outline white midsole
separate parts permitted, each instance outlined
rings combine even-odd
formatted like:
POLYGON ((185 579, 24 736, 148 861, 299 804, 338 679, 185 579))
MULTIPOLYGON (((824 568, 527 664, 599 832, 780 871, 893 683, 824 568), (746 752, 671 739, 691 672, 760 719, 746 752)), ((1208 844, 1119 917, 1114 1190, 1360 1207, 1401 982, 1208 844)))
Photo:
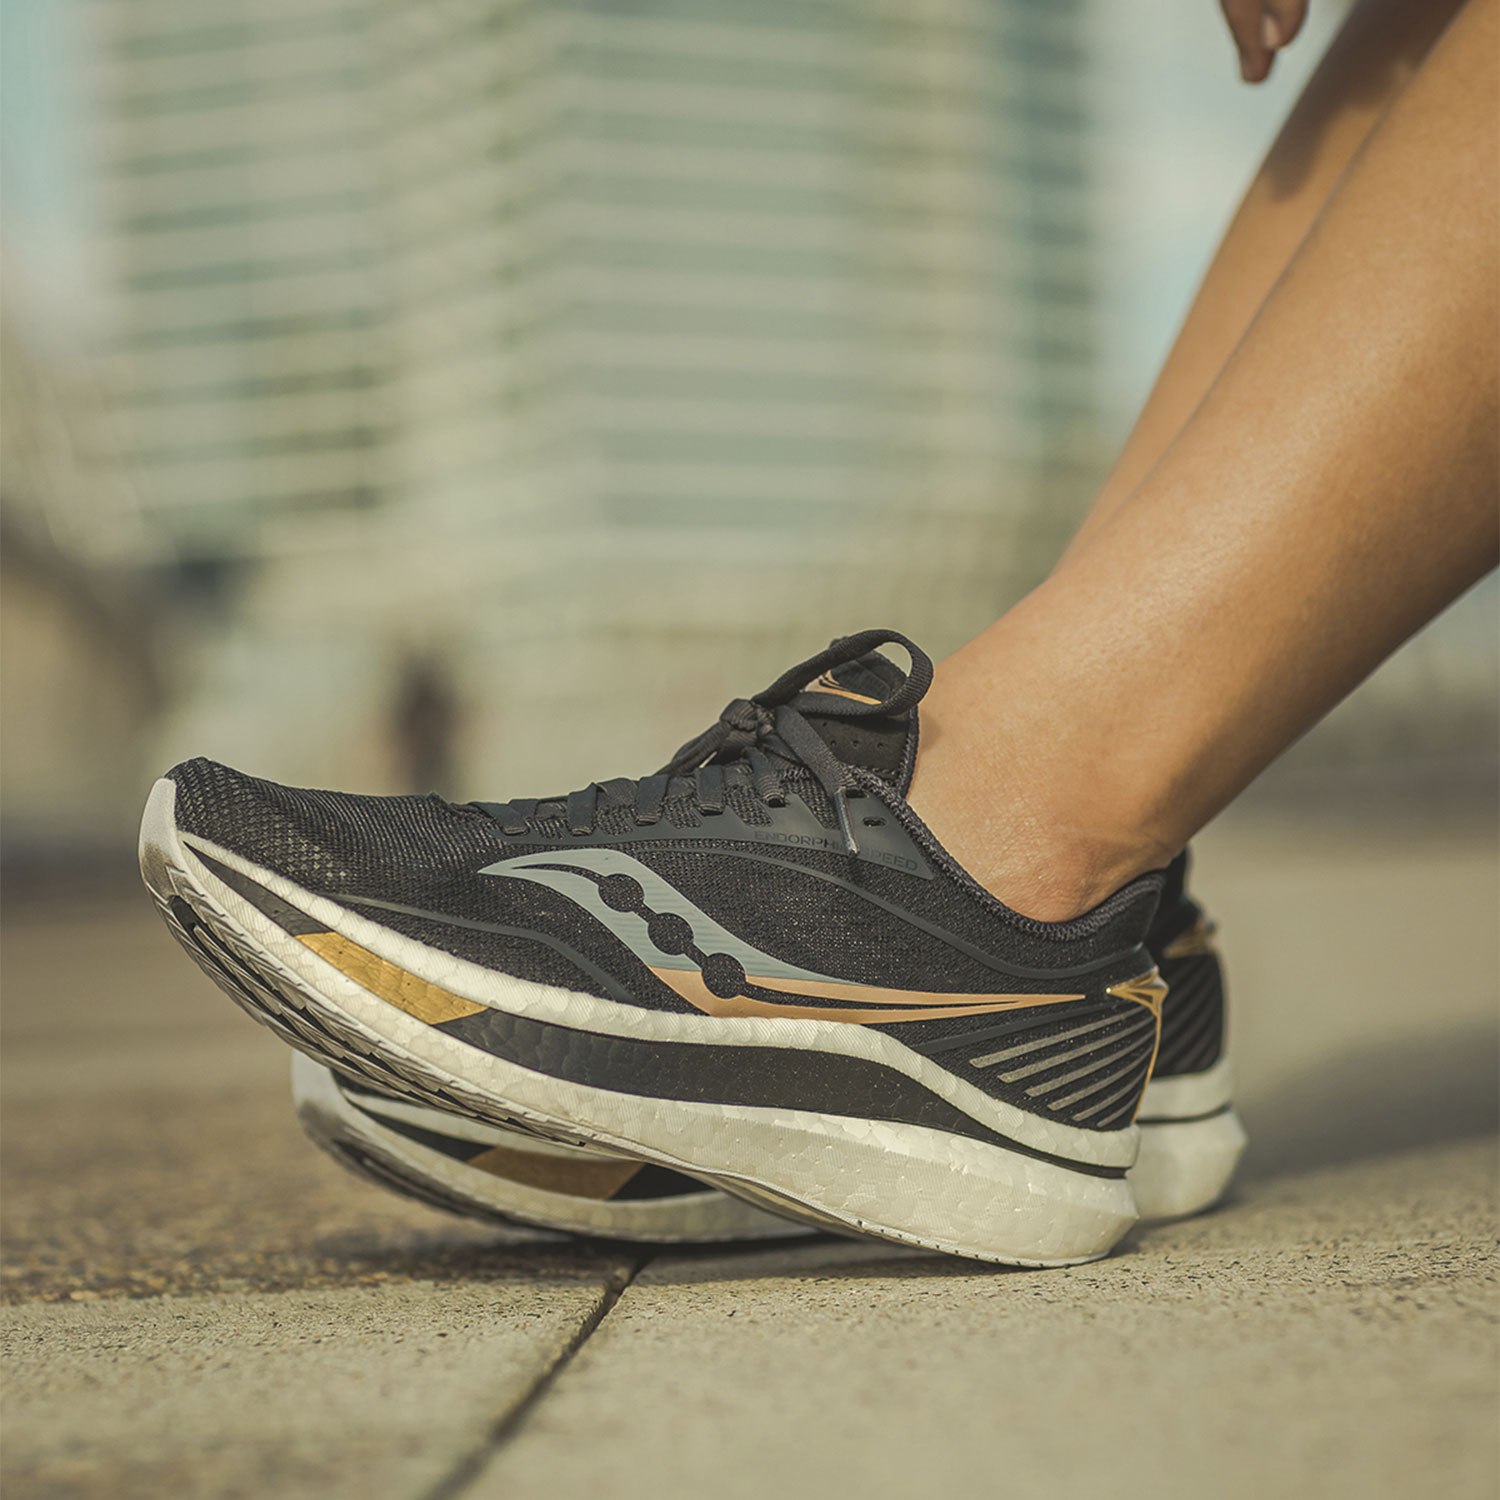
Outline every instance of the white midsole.
POLYGON ((1198 1213, 1218 1202, 1224 1196, 1247 1142, 1246 1131, 1232 1108, 1204 1118, 1179 1122, 1163 1122, 1143 1127, 1141 1153, 1129 1176, 1141 1218, 1149 1220, 1176 1218, 1198 1213))
MULTIPOLYGON (((706 1184, 701 1194, 654 1201, 595 1201, 493 1176, 380 1125, 385 1118, 477 1144, 506 1146, 532 1155, 567 1160, 610 1161, 611 1155, 555 1143, 393 1097, 372 1094, 357 1106, 344 1096, 326 1067, 295 1050, 292 1055, 295 1105, 305 1129, 322 1146, 352 1138, 362 1149, 379 1155, 390 1172, 420 1188, 435 1183, 451 1197, 478 1210, 546 1228, 619 1237, 684 1241, 789 1235, 806 1232, 706 1184)), ((1247 1142, 1239 1117, 1228 1111, 1204 1119, 1143 1125, 1141 1151, 1128 1176, 1141 1219, 1177 1218, 1203 1211, 1223 1197, 1247 1142)))
POLYGON ((396 1121, 447 1137, 480 1145, 522 1149, 534 1155, 551 1156, 564 1160, 615 1161, 617 1157, 561 1145, 477 1120, 440 1111, 400 1098, 385 1095, 362 1097, 357 1106, 348 1100, 329 1076, 329 1070, 302 1054, 294 1052, 293 1065, 294 1106, 300 1111, 305 1105, 335 1112, 351 1125, 376 1117, 371 1127, 384 1120, 396 1121))
POLYGON ((1226 1107, 1232 1101, 1235 1082, 1232 1060, 1226 1055, 1210 1068, 1201 1073, 1152 1080, 1146 1089, 1137 1117, 1140 1123, 1183 1120, 1207 1116, 1226 1107))
POLYGON ((1201 1073, 1151 1080, 1137 1116, 1141 1137, 1140 1153, 1128 1176, 1143 1220, 1185 1217, 1211 1207, 1223 1197, 1248 1141, 1244 1128, 1231 1106, 1235 1082, 1233 1063, 1227 1055, 1201 1073))

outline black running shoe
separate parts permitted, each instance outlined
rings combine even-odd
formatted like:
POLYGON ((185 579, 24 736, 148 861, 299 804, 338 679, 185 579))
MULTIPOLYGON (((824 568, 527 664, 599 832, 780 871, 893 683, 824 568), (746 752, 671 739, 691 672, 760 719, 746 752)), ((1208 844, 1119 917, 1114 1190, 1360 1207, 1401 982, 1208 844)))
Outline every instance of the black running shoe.
POLYGON ((840 641, 726 712, 654 777, 607 780, 557 798, 455 806, 434 797, 366 797, 284 788, 199 759, 177 767, 153 789, 142 828, 142 870, 168 921, 200 964, 241 1004, 314 1058, 449 1111, 668 1166, 816 1224, 1009 1264, 1066 1264, 1104 1255, 1137 1217, 1126 1174, 1137 1153, 1136 1114, 1153 1064, 1165 987, 1144 944, 1164 879, 1143 875, 1076 920, 1044 924, 1011 911, 979 887, 935 841, 904 800, 917 750, 917 705, 932 678, 929 658, 893 631, 870 631, 840 641), (890 641, 910 652, 909 675, 874 650, 890 641))

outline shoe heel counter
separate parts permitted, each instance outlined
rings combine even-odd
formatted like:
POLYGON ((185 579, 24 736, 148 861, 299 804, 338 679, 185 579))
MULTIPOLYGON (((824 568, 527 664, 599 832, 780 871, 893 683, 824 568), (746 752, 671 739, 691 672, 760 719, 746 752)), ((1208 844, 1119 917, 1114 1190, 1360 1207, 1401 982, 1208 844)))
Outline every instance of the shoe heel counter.
POLYGON ((1168 987, 1162 1015, 1161 1040, 1153 1077, 1162 1078, 1206 1071, 1222 1058, 1225 1042, 1225 990, 1222 963, 1213 939, 1214 925, 1202 917, 1167 945, 1160 952, 1160 972, 1168 987))
POLYGON ((1088 992, 1065 1003, 1032 1007, 978 1024, 978 1018, 883 1028, 981 1092, 1039 1117, 1090 1130, 1121 1131, 1133 1122, 1150 1078, 1159 1043, 1162 1010, 1167 988, 1154 964, 1147 967, 1113 980, 1109 976, 1078 986, 1088 992))

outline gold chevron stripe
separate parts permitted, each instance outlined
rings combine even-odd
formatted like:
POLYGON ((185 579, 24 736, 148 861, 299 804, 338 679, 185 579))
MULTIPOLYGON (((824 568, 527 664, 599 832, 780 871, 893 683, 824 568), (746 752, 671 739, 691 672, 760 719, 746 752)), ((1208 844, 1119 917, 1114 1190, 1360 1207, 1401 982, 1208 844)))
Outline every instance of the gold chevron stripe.
POLYGON ((1168 992, 1168 986, 1161 977, 1157 968, 1153 966, 1147 973, 1109 987, 1105 993, 1113 996, 1138 1003, 1145 1007, 1160 1021, 1163 1002, 1168 992))
MULTIPOLYGON (((1160 1046, 1162 1007, 1169 988, 1160 975, 1158 968, 1154 966, 1147 973, 1108 988, 1108 994, 1141 1004, 1151 1012, 1156 1022, 1150 1063, 1144 1076, 1148 1083, 1154 1071, 1160 1046)), ((1135 1121, 1145 1097, 1145 1090, 1143 1086, 1131 1115, 1131 1124, 1135 1121)))
POLYGON ((333 932, 295 934, 299 941, 371 993, 424 1022, 431 1025, 480 1013, 485 1007, 428 982, 333 932))
MULTIPOLYGON (((744 996, 722 997, 711 992, 698 972, 653 967, 650 971, 701 1012, 719 1018, 771 1017, 833 1021, 851 1024, 892 1023, 986 1014, 1084 1000, 1083 993, 966 994, 895 989, 829 980, 808 980, 747 976, 747 984, 813 998, 849 1002, 845 1007, 804 1006, 744 996)), ((486 1007, 424 980, 338 934, 323 932, 296 935, 298 940, 370 992, 429 1025, 478 1014, 486 1007)), ((1154 967, 1149 973, 1109 988, 1106 993, 1144 1005, 1159 1019, 1167 987, 1154 967)))
POLYGON ((832 1021, 854 1024, 887 1023, 977 1015, 1082 1000, 1083 994, 967 994, 901 990, 829 980, 806 980, 747 976, 746 984, 823 999, 848 1001, 849 1008, 800 1006, 746 996, 720 997, 708 989, 699 972, 654 968, 650 971, 700 1011, 715 1017, 770 1017, 832 1021))

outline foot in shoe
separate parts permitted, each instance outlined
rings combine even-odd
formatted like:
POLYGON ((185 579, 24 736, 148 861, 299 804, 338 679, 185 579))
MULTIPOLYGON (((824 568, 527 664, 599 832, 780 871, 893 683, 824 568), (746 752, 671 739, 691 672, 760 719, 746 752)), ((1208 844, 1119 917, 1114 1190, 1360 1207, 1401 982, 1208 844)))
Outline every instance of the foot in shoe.
MULTIPOLYGON (((309 1138, 351 1171, 400 1194, 470 1218, 633 1241, 683 1243, 786 1237, 808 1230, 672 1170, 567 1147, 431 1107, 318 1064, 301 1052, 293 1052, 294 1107, 309 1138)), ((1185 889, 1186 853, 1167 870, 1167 886, 1146 942, 1169 989, 1163 1007, 1162 1037, 1140 1115, 1141 1150, 1127 1175, 1142 1219, 1176 1218, 1204 1211, 1222 1198, 1246 1142, 1232 1103, 1232 1071, 1227 1057, 1224 986, 1211 923, 1185 889)))
POLYGON ((1141 1135, 1134 1123, 1156 1054, 1164 987, 1145 943, 1164 877, 1145 874, 1079 918, 1047 924, 1013 913, 973 882, 932 837, 904 800, 918 748, 918 704, 932 676, 928 658, 894 632, 873 631, 839 641, 750 699, 738 701, 654 777, 608 780, 558 798, 455 806, 435 798, 358 796, 287 789, 200 759, 177 767, 154 788, 142 828, 142 870, 173 931, 230 995, 313 1059, 441 1109, 693 1175, 806 1222, 1004 1263, 1057 1265, 1104 1255, 1137 1216, 1127 1176, 1141 1135), (907 673, 875 649, 891 641, 911 655, 907 673))

